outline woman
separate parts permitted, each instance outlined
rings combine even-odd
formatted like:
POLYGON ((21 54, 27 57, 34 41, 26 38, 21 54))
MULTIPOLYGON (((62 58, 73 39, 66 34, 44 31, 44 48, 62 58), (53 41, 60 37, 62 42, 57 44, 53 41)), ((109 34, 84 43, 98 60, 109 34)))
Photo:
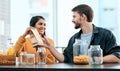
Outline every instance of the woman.
MULTIPOLYGON (((36 53, 37 55, 36 48, 32 46, 31 38, 29 37, 25 37, 31 33, 31 29, 34 28, 36 28, 42 38, 43 41, 44 39, 44 38, 48 40, 51 45, 54 46, 54 41, 53 40, 49 38, 45 35, 46 25, 44 17, 40 16, 34 16, 33 18, 32 16, 30 23, 30 27, 28 27, 22 36, 20 36, 14 47, 15 52, 17 56, 19 56, 21 51, 23 50, 27 52, 28 53, 34 53, 36 56, 37 57, 36 53)), ((51 52, 50 53, 49 49, 45 48, 46 50, 46 62, 47 64, 54 63, 55 63, 55 59, 51 52)))

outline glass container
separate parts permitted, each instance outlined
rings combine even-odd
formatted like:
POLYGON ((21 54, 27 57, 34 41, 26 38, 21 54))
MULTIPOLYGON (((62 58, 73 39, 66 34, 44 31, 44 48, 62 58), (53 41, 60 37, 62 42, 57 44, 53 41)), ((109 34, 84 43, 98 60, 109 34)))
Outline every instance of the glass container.
POLYGON ((73 62, 76 64, 89 64, 89 59, 87 54, 88 50, 88 46, 86 42, 86 40, 76 39, 75 38, 75 43, 73 45, 73 62))
POLYGON ((46 49, 43 47, 39 47, 41 48, 38 48, 37 52, 39 56, 38 59, 38 64, 46 64, 46 49))
POLYGON ((88 51, 89 59, 89 64, 92 65, 99 65, 103 63, 103 51, 100 47, 100 45, 91 45, 88 51))

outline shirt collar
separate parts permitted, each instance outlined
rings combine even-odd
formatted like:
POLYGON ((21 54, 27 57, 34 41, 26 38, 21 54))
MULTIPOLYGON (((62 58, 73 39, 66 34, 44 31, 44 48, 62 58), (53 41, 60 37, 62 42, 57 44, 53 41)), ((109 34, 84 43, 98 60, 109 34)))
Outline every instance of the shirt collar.
MULTIPOLYGON (((93 34, 97 34, 98 32, 98 28, 93 24, 92 23, 93 27, 93 34)), ((82 30, 80 28, 80 30, 76 36, 76 38, 80 38, 78 37, 81 36, 82 30)))
POLYGON ((98 33, 98 29, 93 23, 93 34, 98 33))

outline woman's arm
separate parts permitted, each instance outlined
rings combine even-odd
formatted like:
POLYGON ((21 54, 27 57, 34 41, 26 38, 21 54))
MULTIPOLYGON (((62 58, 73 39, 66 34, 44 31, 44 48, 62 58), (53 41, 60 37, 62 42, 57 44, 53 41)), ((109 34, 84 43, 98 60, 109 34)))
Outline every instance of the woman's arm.
POLYGON ((63 62, 64 61, 64 57, 63 54, 59 53, 54 47, 50 46, 48 46, 49 49, 54 56, 59 62, 63 62))
POLYGON ((34 27, 27 27, 23 35, 19 37, 19 38, 13 48, 14 48, 14 50, 17 56, 18 56, 18 55, 21 51, 23 47, 24 42, 27 40, 25 38, 29 33, 30 35, 31 29, 32 28, 34 27))
POLYGON ((53 55, 59 62, 63 62, 64 60, 64 58, 63 54, 59 53, 55 48, 54 46, 50 44, 49 40, 45 37, 44 36, 43 42, 45 43, 44 46, 45 47, 47 47, 53 55))
POLYGON ((18 56, 22 48, 25 41, 25 38, 22 36, 21 35, 13 47, 16 54, 18 56))

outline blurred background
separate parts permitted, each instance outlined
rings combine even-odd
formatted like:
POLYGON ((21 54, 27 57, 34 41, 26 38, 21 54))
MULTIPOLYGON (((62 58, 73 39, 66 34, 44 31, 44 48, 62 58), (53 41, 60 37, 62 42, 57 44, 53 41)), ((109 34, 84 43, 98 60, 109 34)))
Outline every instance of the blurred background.
POLYGON ((119 21, 120 15, 120 0, 0 0, 0 48, 8 47, 10 43, 11 44, 15 44, 15 43, 21 34, 22 35, 26 29, 29 25, 29 22, 32 16, 37 15, 41 15, 45 17, 47 24, 47 28, 46 32, 49 37, 50 37, 55 41, 56 47, 66 47, 71 36, 79 30, 74 29, 74 25, 72 22, 72 8, 80 4, 87 4, 91 6, 94 11, 94 18, 93 23, 97 26, 103 27, 108 29, 112 31, 114 34, 117 40, 117 43, 120 44, 120 19, 119 21))

